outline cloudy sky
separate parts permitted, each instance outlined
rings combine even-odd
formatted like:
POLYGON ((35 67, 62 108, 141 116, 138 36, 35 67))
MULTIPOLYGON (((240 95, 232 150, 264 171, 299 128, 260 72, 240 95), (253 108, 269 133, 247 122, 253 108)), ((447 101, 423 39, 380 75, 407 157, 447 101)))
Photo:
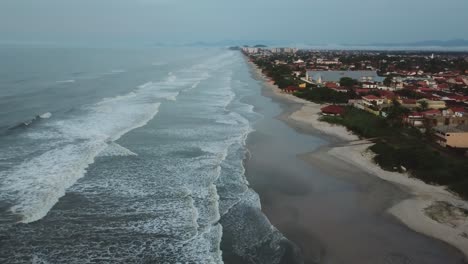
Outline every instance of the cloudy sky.
POLYGON ((394 42, 407 42, 423 40, 464 38, 468 40, 468 0, 235 0, 47 0, 0 0, 0 41, 88 41, 167 42, 183 42, 233 40, 258 40, 318 44, 394 42))

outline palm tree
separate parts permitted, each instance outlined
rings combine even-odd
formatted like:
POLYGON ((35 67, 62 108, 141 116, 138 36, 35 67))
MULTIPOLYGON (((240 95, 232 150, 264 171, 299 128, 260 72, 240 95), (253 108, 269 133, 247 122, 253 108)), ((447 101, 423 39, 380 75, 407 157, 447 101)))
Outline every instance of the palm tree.
POLYGON ((403 121, 403 117, 409 113, 408 109, 401 106, 401 105, 398 101, 394 99, 391 106, 387 108, 387 119, 392 126, 399 126, 401 125, 403 121))
POLYGON ((422 111, 423 111, 427 110, 429 105, 427 101, 425 100, 421 100, 419 103, 422 111))

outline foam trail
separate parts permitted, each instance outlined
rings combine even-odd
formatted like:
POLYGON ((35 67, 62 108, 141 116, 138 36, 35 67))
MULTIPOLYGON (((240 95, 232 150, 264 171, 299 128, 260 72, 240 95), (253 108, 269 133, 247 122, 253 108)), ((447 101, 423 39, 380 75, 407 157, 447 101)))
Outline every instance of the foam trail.
POLYGON ((76 81, 74 80, 70 79, 72 80, 66 80, 56 81, 56 83, 61 84, 73 83, 76 81))
MULTIPOLYGON (((164 100, 175 100, 182 89, 194 80, 181 79, 171 71, 163 82, 148 82, 139 86, 132 92, 110 98, 105 98, 94 105, 82 109, 84 113, 65 120, 56 120, 46 123, 37 131, 28 133, 32 139, 42 140, 36 135, 47 135, 47 140, 40 146, 38 155, 11 168, 0 172, 0 179, 4 179, 0 186, 0 196, 11 203, 10 212, 22 216, 21 222, 26 223, 34 222, 44 217, 47 213, 65 193, 66 189, 72 186, 79 179, 84 176, 89 165, 93 163, 97 155, 135 156, 135 153, 112 142, 132 130, 145 125, 158 113, 160 102, 164 100)), ((52 114, 46 113, 40 118, 48 118, 52 114)), ((198 80, 204 79, 207 75, 203 75, 198 80)))
POLYGON ((114 142, 112 142, 108 144, 108 146, 100 153, 99 153, 98 157, 103 157, 122 156, 137 156, 137 154, 126 148, 114 142))
POLYGON ((55 138, 57 147, 47 151, 42 154, 24 162, 9 170, 1 172, 0 177, 4 179, 0 191, 11 200, 15 201, 15 205, 10 208, 11 212, 22 216, 21 222, 28 223, 41 219, 65 193, 66 189, 73 185, 77 180, 84 176, 88 166, 93 163, 96 156, 108 147, 107 142, 116 140, 133 129, 143 126, 157 114, 160 104, 159 102, 147 102, 145 94, 130 93, 124 96, 106 99, 88 109, 88 114, 67 120, 56 121, 49 125, 53 130, 58 131, 59 138, 55 138))
POLYGON ((20 128, 27 128, 31 125, 37 121, 41 121, 38 119, 48 119, 53 115, 49 112, 47 112, 40 115, 38 115, 31 119, 26 121, 22 122, 19 124, 8 129, 11 130, 12 130, 20 128))
POLYGON ((50 112, 45 112, 47 113, 44 113, 40 115, 39 114, 39 118, 46 119, 50 118, 52 115, 50 112))
POLYGON ((114 75, 123 73, 127 72, 126 70, 122 69, 114 69, 116 70, 112 70, 109 72, 104 73, 103 75, 114 75))

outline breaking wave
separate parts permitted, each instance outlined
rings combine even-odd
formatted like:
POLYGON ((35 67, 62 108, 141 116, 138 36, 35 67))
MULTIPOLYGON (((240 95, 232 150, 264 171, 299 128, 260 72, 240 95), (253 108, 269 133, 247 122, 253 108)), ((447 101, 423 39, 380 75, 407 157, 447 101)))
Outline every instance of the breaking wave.
POLYGON ((10 128, 9 130, 12 130, 20 128, 26 128, 31 126, 32 124, 41 119, 48 119, 52 117, 52 114, 49 112, 48 112, 38 115, 31 119, 20 123, 17 125, 10 128))
MULTIPOLYGON (((33 225, 19 225, 5 230, 0 218, 0 231, 7 230, 7 246, 0 248, 0 261, 15 263, 21 258, 46 263, 79 263, 96 260, 126 263, 223 263, 222 248, 254 263, 277 264, 284 253, 283 244, 286 240, 269 222, 262 213, 259 196, 249 188, 243 163, 246 153, 246 138, 252 131, 252 123, 260 117, 254 113, 252 106, 241 102, 242 96, 252 95, 247 84, 237 81, 242 66, 240 57, 234 57, 232 53, 223 53, 191 67, 170 73, 161 81, 147 81, 128 93, 102 99, 98 102, 69 113, 64 117, 59 115, 19 134, 24 144, 11 149, 10 153, 21 161, 0 172, 0 201, 6 201, 7 206, 0 204, 0 210, 9 209, 23 223, 37 222, 33 225), (121 139, 128 132, 144 126, 141 130, 121 139), (41 248, 30 246, 35 241, 41 241, 41 248), (55 239, 65 235, 68 243, 55 239), (158 119, 146 126, 156 115, 158 119), (98 157, 100 162, 90 167, 98 157), (14 248, 15 256, 9 254, 14 248), (88 177, 78 181, 87 173, 88 177)), ((9 162, 9 158, 0 154, 0 159, 9 162)))
POLYGON ((77 82, 75 80, 71 79, 69 80, 64 80, 56 81, 56 83, 61 84, 65 84, 77 82))

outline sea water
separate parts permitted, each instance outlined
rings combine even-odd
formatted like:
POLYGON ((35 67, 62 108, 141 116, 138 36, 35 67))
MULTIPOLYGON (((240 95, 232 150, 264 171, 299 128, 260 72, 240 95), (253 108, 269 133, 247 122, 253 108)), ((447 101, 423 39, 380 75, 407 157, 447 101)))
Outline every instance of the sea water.
POLYGON ((243 160, 246 156, 245 141, 254 123, 262 117, 253 110, 253 106, 243 102, 243 98, 259 91, 259 84, 252 80, 241 53, 224 49, 152 48, 125 49, 72 48, 22 46, 0 48, 0 263, 223 263, 223 254, 245 259, 245 263, 279 263, 288 250, 287 241, 269 222, 262 213, 258 195, 250 189, 244 174, 243 160))

